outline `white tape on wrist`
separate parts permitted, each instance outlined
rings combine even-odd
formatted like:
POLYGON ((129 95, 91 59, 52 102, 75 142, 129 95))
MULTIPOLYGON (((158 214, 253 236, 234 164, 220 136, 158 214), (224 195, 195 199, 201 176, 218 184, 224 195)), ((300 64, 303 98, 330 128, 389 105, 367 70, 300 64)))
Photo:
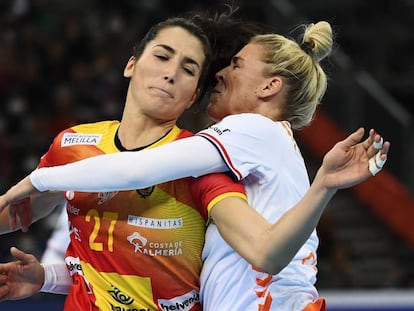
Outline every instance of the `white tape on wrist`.
POLYGON ((45 275, 44 282, 40 291, 43 292, 59 294, 67 294, 72 284, 72 279, 64 263, 58 264, 42 264, 44 271, 45 275))
POLYGON ((386 159, 384 160, 381 159, 381 153, 379 150, 376 154, 376 155, 369 159, 369 170, 374 177, 378 172, 380 172, 384 165, 386 161, 386 159))

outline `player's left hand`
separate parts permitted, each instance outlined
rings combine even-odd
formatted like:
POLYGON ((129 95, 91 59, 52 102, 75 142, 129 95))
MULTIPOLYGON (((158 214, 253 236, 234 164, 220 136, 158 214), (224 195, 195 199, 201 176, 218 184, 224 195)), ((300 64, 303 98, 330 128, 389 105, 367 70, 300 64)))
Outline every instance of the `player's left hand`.
POLYGON ((322 178, 325 186, 332 189, 348 188, 355 185, 380 172, 387 158, 390 147, 389 141, 384 141, 383 137, 376 133, 375 130, 371 129, 367 138, 361 142, 364 134, 364 129, 360 128, 345 139, 337 143, 325 156, 321 167, 317 175, 322 178))

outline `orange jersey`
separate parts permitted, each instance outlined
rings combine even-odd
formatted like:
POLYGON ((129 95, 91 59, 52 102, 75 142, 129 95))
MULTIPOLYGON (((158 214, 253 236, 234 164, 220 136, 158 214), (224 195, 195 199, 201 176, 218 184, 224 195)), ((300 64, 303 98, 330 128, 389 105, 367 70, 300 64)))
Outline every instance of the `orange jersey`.
MULTIPOLYGON (((66 253, 66 262, 74 283, 65 302, 65 310, 201 310, 199 295, 199 277, 202 263, 201 257, 208 214, 207 207, 210 203, 230 195, 245 196, 243 185, 233 182, 226 174, 212 174, 197 179, 187 178, 168 182, 144 189, 129 191, 90 193, 66 191, 71 242, 66 253)), ((41 158, 40 167, 61 165, 101 154, 124 151, 116 137, 119 121, 105 121, 96 123, 76 126, 62 132, 56 137, 48 152, 41 158)), ((168 134, 147 148, 152 148, 191 135, 190 132, 174 127, 168 134)), ((121 174, 112 178, 122 178, 121 174)))

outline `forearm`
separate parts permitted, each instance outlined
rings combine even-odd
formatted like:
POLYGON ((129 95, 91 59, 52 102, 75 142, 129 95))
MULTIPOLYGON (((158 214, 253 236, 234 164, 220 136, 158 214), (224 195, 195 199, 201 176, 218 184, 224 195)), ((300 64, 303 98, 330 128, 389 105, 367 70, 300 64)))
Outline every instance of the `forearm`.
POLYGON ((214 222, 217 226, 222 236, 233 248, 237 252, 252 265, 272 274, 276 274, 282 270, 291 260, 309 237, 315 228, 325 207, 336 191, 324 186, 323 178, 319 177, 315 178, 314 182, 308 191, 299 203, 286 213, 275 223, 271 224, 253 208, 249 206, 247 202, 236 197, 228 197, 216 203, 212 209, 210 214, 214 222))
POLYGON ((171 180, 191 176, 195 177, 215 172, 220 172, 228 170, 218 152, 212 144, 200 137, 191 137, 173 142, 153 149, 136 152, 126 152, 103 155, 90 158, 63 166, 39 169, 33 172, 30 177, 32 183, 38 191, 53 190, 68 190, 94 192, 103 191, 129 190, 143 188, 171 180))
POLYGON ((310 188, 300 202, 287 212, 275 223, 269 226, 262 232, 262 236, 260 240, 262 242, 259 253, 263 254, 261 266, 265 270, 276 274, 288 264, 310 236, 313 231, 316 227, 325 208, 330 200, 336 192, 336 190, 325 187, 322 180, 316 177, 310 188))

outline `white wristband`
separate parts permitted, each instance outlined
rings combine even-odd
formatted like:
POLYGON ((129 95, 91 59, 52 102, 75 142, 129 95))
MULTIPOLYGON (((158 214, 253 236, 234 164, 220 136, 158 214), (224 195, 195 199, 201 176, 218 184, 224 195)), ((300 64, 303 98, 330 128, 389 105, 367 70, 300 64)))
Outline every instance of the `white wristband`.
POLYGON ((45 276, 43 285, 40 291, 43 292, 59 294, 68 294, 70 288, 72 284, 72 279, 68 271, 65 263, 59 263, 55 264, 42 264, 44 270, 45 276))

